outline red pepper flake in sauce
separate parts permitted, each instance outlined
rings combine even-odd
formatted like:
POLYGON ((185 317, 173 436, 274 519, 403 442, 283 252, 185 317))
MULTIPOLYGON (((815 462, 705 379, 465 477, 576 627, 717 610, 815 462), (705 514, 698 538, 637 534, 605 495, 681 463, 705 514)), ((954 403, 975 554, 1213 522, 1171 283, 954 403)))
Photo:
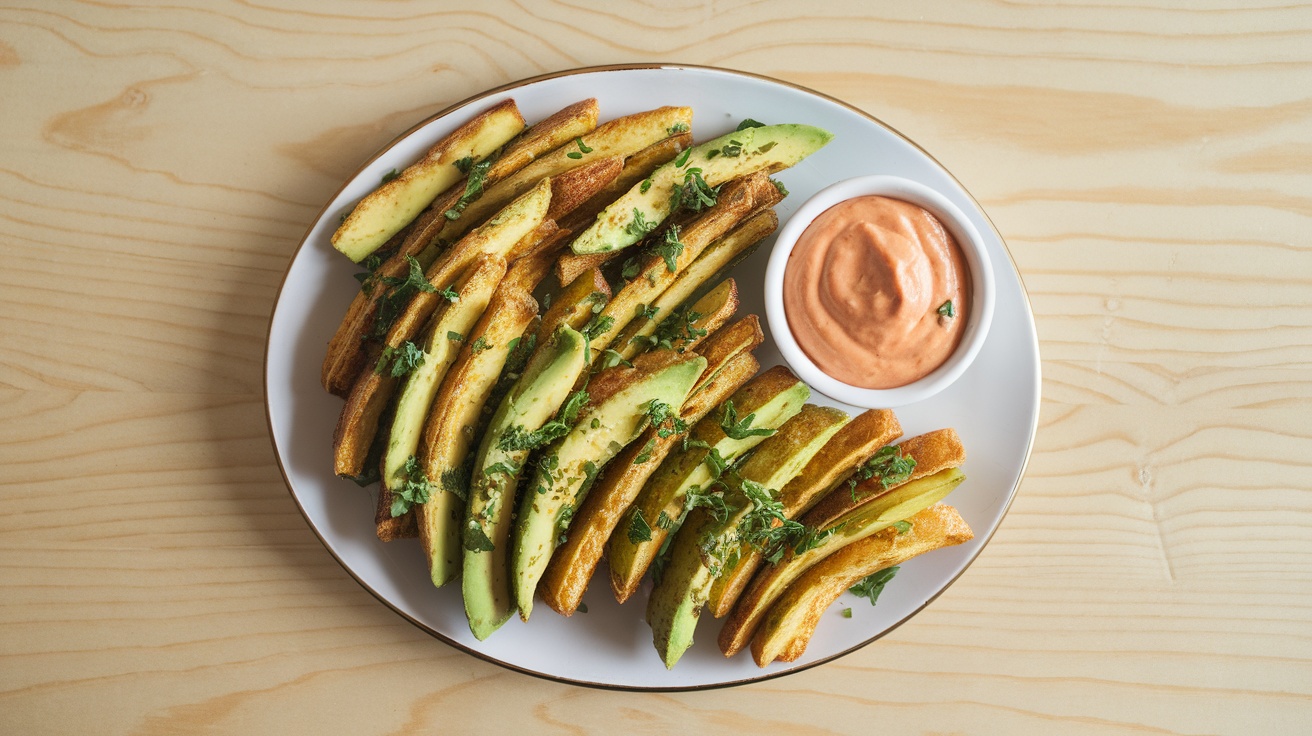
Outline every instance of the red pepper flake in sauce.
POLYGON ((933 214, 908 202, 881 196, 864 196, 843 201, 822 213, 805 230, 790 255, 784 278, 783 299, 789 326, 800 347, 823 372, 845 383, 862 388, 885 389, 902 386, 923 378, 945 362, 959 344, 968 319, 970 280, 964 255, 953 237, 933 214))

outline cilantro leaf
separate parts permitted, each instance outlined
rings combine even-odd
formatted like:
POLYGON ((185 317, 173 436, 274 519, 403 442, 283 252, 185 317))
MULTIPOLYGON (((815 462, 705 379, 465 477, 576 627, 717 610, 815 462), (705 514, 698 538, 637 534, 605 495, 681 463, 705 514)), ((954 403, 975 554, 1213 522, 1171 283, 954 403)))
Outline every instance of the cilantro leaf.
POLYGON ((652 540, 652 530, 650 526, 644 518, 640 509, 636 509, 628 530, 628 538, 631 543, 636 545, 642 542, 648 542, 652 540))
POLYGON ((711 187, 702 177, 703 169, 694 167, 685 170, 684 183, 675 189, 676 203, 678 207, 693 212, 699 212, 716 204, 720 187, 711 187))
POLYGON ((625 227, 625 232, 638 238, 644 237, 649 233, 656 228, 658 223, 647 219, 645 214, 640 209, 635 207, 633 210, 633 218, 629 224, 625 227))
POLYGON ((389 374, 394 378, 399 378, 408 374, 418 367, 424 364, 425 354, 417 345, 410 341, 404 341, 399 347, 395 348, 388 346, 384 347, 374 368, 374 372, 379 375, 389 374))
POLYGON ((402 481, 397 488, 391 488, 392 496, 392 503, 390 507, 391 517, 398 517, 409 511, 413 505, 427 503, 431 496, 432 486, 423 470, 420 466, 416 457, 410 456, 405 462, 402 471, 402 481))
POLYGON ((453 221, 458 219, 468 205, 482 196, 487 173, 494 160, 489 158, 470 166, 467 175, 465 190, 452 208, 447 210, 443 213, 446 218, 453 221))
POLYGON ((687 132, 690 130, 690 126, 684 122, 679 122, 674 125, 666 129, 667 135, 671 136, 687 132))
POLYGON ((734 131, 737 132, 752 128, 765 127, 765 124, 750 118, 746 118, 741 121, 734 131))
POLYGON ((751 426, 755 419, 755 413, 750 414, 739 422, 736 411, 731 400, 725 402, 723 414, 720 425, 727 437, 734 440, 741 440, 754 436, 768 437, 775 433, 775 429, 765 428, 752 428, 751 426))
POLYGON ((938 314, 946 318, 950 319, 956 316, 954 305, 952 300, 947 300, 936 310, 938 314))
POLYGON ((663 259, 669 273, 674 273, 676 269, 676 261, 685 249, 685 245, 679 240, 680 228, 676 225, 666 230, 663 238, 660 243, 656 244, 652 251, 663 259))
POLYGON ((384 174, 381 178, 381 184, 386 184, 399 177, 400 175, 397 169, 393 168, 388 172, 384 174))
POLYGON ((876 572, 860 581, 850 589, 851 592, 859 597, 868 598, 872 606, 876 604, 878 598, 885 586, 896 574, 900 568, 895 566, 876 572))

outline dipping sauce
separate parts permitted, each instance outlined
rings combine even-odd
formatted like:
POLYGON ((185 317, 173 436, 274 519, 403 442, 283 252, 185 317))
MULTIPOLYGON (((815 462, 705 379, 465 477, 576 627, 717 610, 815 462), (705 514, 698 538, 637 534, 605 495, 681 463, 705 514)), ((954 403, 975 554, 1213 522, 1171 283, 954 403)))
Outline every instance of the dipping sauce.
POLYGON ((808 226, 791 252, 784 276, 783 297, 788 326, 800 347, 823 372, 843 382, 860 388, 885 389, 906 385, 928 375, 945 362, 959 344, 967 324, 970 295, 970 275, 960 246, 936 217, 924 209, 904 201, 880 196, 863 196, 843 201, 822 213, 808 226))

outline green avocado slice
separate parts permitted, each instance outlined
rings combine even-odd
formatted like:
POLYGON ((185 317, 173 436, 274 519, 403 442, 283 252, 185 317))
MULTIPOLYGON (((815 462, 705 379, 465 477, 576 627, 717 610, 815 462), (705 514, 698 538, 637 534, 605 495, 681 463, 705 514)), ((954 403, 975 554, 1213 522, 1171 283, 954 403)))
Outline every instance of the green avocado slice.
POLYGON ((799 124, 780 124, 736 131, 694 147, 654 171, 650 177, 632 188, 599 214, 597 220, 573 241, 571 248, 575 254, 606 253, 630 247, 672 214, 685 183, 695 182, 698 175, 709 188, 760 171, 774 172, 791 167, 824 146, 833 138, 833 134, 814 126, 799 124))
POLYGON ((707 366, 706 358, 689 353, 687 358, 637 376, 631 383, 584 411, 571 432, 546 449, 538 460, 538 474, 521 502, 512 560, 512 572, 515 597, 522 619, 529 620, 537 586, 563 534, 567 531, 573 512, 583 500, 600 470, 619 452, 638 437, 649 423, 649 412, 660 404, 666 405, 675 415, 707 366))
POLYGON ((536 352, 520 378, 502 400, 485 433, 474 462, 463 535, 464 544, 462 590, 466 611, 472 634, 483 641, 508 620, 515 610, 508 576, 509 544, 516 489, 530 451, 517 444, 502 441, 511 433, 527 433, 540 430, 565 403, 575 383, 588 365, 588 341, 582 334, 567 325, 561 325, 543 348, 536 352))

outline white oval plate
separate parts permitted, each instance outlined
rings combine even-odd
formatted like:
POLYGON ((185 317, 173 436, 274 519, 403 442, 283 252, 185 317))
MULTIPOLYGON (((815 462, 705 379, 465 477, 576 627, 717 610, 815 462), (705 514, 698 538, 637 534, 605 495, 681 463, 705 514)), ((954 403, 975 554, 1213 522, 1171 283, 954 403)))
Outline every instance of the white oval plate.
MULTIPOLYGON (((698 66, 634 66, 577 69, 518 82, 467 99, 411 129, 366 163, 321 212, 291 261, 272 315, 266 355, 265 393, 270 432, 285 480, 308 523, 344 568, 375 596, 425 631, 476 656, 526 673, 584 685, 655 690, 693 689, 761 680, 814 666, 860 648, 907 620, 947 588, 975 558, 1001 522, 1023 474, 1037 427, 1040 387, 1037 336, 1027 297, 1005 245, 977 203, 941 165, 906 138, 859 110, 809 90, 759 76, 698 66), (896 410, 908 437, 941 427, 956 427, 968 451, 967 481, 948 498, 976 532, 972 543, 934 552, 905 564, 874 607, 849 595, 825 614, 803 658, 758 669, 747 653, 725 660, 715 643, 720 621, 704 617, 691 650, 668 672, 653 648, 644 616, 646 589, 625 607, 614 603, 604 570, 599 570, 584 600, 590 612, 566 619, 541 606, 529 624, 514 619, 484 643, 472 638, 465 619, 458 585, 433 589, 416 539, 383 544, 374 536, 374 494, 332 474, 331 438, 342 401, 325 393, 318 382, 325 347, 358 286, 352 275, 358 269, 328 244, 340 214, 376 185, 385 172, 405 166, 474 113, 512 96, 528 121, 538 120, 571 102, 590 97, 599 99, 603 120, 663 105, 688 105, 694 109, 694 134, 699 142, 732 130, 743 117, 770 123, 795 122, 823 126, 837 135, 831 144, 779 177, 792 193, 776 210, 784 221, 807 198, 830 183, 865 174, 895 174, 938 189, 965 212, 986 240, 997 278, 996 314, 988 339, 972 366, 954 385, 929 400, 896 410), (846 605, 854 611, 850 620, 837 614, 846 605)), ((741 314, 765 314, 761 287, 772 239, 735 270, 742 298, 741 314)), ((769 337, 756 353, 764 367, 782 362, 769 337)), ((835 403, 813 391, 812 402, 835 403)))

